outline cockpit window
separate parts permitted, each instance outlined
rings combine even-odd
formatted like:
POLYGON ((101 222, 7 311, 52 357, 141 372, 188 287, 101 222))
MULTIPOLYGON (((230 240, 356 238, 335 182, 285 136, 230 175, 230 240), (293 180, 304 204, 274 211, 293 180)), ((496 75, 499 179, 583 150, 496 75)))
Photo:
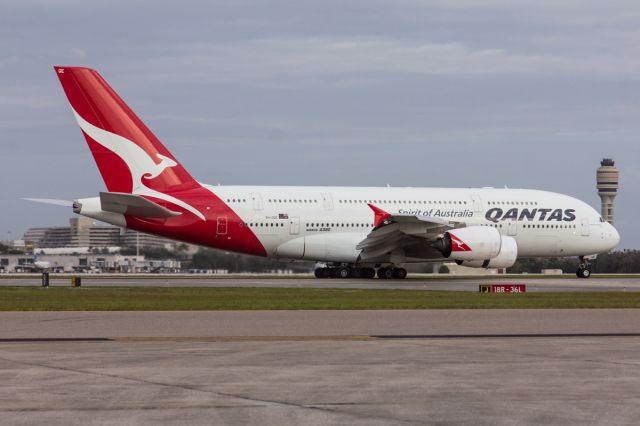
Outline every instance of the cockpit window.
POLYGON ((605 221, 601 215, 599 218, 599 220, 601 223, 605 222, 605 221))

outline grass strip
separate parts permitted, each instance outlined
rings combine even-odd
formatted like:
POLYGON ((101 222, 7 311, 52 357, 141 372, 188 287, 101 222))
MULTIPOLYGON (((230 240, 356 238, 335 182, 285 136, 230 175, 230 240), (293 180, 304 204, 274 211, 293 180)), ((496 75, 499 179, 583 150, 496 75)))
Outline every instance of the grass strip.
POLYGON ((468 292, 408 290, 286 288, 213 288, 191 287, 170 288, 164 287, 84 287, 80 288, 52 287, 47 289, 38 287, 0 287, 0 311, 142 311, 146 310, 169 311, 216 310, 286 310, 319 309, 339 310, 354 309, 469 309, 584 308, 640 308, 640 292, 542 292, 519 294, 481 294, 468 292))
MULTIPOLYGON (((255 279, 274 280, 318 280, 311 274, 295 274, 291 275, 234 273, 228 274, 152 274, 148 273, 126 274, 88 274, 50 273, 50 280, 69 280, 74 276, 82 276, 83 282, 111 280, 157 280, 162 279, 171 280, 175 279, 212 280, 255 279)), ((566 273, 561 275, 545 274, 473 274, 467 275, 445 274, 425 274, 409 273, 407 280, 450 280, 454 281, 465 280, 497 281, 502 280, 560 279, 577 280, 575 273, 566 273)), ((640 279, 640 273, 593 273, 589 279, 640 279)), ((0 281, 21 279, 28 280, 40 280, 41 273, 8 273, 0 275, 0 281)))

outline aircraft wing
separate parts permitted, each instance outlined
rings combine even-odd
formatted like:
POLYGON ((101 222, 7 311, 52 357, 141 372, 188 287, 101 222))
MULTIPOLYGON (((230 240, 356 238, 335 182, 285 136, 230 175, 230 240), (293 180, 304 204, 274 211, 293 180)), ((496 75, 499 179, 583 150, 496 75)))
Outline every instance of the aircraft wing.
POLYGON ((375 213, 375 228, 355 247, 361 251, 360 257, 362 261, 374 260, 411 247, 420 246, 427 255, 431 253, 437 256, 437 252, 425 243, 435 241, 438 236, 450 229, 465 226, 463 222, 451 221, 436 217, 419 215, 399 214, 392 215, 370 204, 368 205, 375 213))

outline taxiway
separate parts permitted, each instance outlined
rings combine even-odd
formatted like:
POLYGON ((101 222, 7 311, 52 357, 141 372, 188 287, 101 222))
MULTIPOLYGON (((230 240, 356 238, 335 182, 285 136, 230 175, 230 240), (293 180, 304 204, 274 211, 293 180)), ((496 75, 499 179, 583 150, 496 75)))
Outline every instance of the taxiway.
POLYGON ((488 425, 502 424, 561 425, 607 424, 612 425, 635 424, 640 416, 640 310, 449 311, 141 312, 17 312, 0 314, 3 340, 0 344, 0 415, 6 424, 33 424, 74 425, 122 423, 149 424, 167 423, 280 425, 285 424, 325 425, 330 424, 376 425, 461 424, 488 425))
MULTIPOLYGON (((496 277, 490 276, 434 278, 412 278, 404 280, 357 279, 318 279, 302 277, 278 277, 206 276, 175 276, 171 275, 147 276, 142 277, 133 275, 82 275, 83 286, 161 287, 268 287, 291 288, 335 288, 358 289, 399 289, 422 290, 478 291, 478 284, 497 283, 522 283, 527 285, 527 291, 563 291, 640 291, 640 277, 630 278, 596 278, 586 279, 555 277, 538 278, 520 277, 496 277)), ((24 277, 1 277, 0 286, 39 286, 41 282, 40 276, 33 275, 24 277)), ((50 281, 51 286, 70 286, 71 275, 66 276, 53 276, 50 281)))

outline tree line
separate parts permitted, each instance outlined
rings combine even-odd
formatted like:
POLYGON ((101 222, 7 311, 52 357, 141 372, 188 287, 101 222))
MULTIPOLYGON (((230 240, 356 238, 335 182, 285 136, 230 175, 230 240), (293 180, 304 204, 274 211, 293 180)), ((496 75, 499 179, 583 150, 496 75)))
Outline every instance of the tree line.
MULTIPOLYGON (((297 272, 308 272, 314 269, 314 262, 288 262, 220 251, 213 249, 202 249, 194 254, 187 267, 199 269, 226 269, 230 272, 265 272, 273 270, 291 269, 297 272)), ((590 262, 592 273, 640 273, 640 250, 624 250, 601 254, 594 260, 590 262)), ((560 269, 565 273, 572 273, 577 270, 578 262, 577 257, 569 258, 534 258, 520 259, 506 272, 513 273, 540 273, 544 269, 560 269)), ((415 264, 410 269, 414 272, 430 273, 434 270, 431 264, 415 264)), ((444 268, 440 268, 439 272, 444 274, 448 271, 444 268)))
MULTIPOLYGON (((623 250, 598 255, 596 259, 590 262, 592 273, 640 273, 640 250, 623 250)), ((576 258, 531 258, 529 259, 518 259, 512 268, 507 269, 509 273, 539 273, 544 269, 561 269, 566 273, 574 272, 577 268, 578 263, 576 258)))

